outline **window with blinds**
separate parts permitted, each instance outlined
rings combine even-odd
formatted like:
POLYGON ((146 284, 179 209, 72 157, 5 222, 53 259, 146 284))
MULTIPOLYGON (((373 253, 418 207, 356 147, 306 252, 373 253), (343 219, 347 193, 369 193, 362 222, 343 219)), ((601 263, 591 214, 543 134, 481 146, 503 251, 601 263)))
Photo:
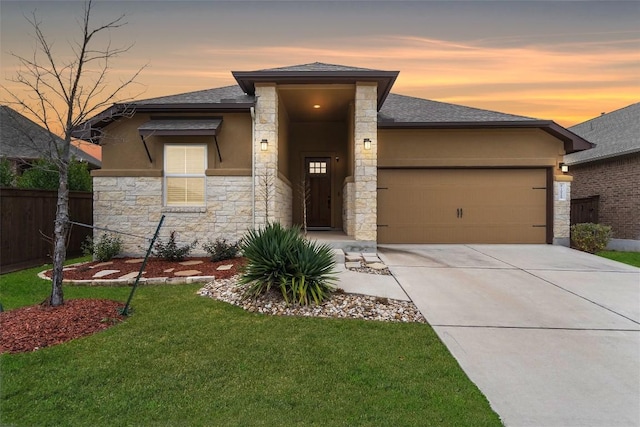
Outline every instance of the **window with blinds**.
POLYGON ((203 206, 205 203, 205 174, 207 154, 205 145, 170 144, 166 144, 164 154, 164 164, 165 198, 167 206, 203 206))

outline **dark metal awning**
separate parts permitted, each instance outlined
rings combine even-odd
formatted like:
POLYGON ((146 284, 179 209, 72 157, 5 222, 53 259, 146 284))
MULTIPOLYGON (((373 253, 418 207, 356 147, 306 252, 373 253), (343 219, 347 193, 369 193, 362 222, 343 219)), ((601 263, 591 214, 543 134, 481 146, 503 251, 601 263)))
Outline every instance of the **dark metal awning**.
POLYGON ((151 120, 141 125, 138 129, 141 136, 173 136, 171 135, 182 136, 216 135, 222 123, 222 119, 208 119, 161 119, 151 120))

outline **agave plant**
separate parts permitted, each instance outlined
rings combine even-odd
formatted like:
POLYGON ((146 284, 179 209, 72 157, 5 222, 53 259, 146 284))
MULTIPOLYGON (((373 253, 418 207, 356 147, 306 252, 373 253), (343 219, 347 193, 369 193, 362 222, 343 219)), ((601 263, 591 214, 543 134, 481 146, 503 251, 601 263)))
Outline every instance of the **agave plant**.
POLYGON ((272 223, 260 229, 249 231, 242 240, 242 251, 248 262, 245 266, 239 284, 246 286, 245 297, 255 297, 267 292, 273 287, 279 289, 287 303, 292 302, 306 305, 312 302, 318 304, 328 297, 334 287, 332 283, 335 279, 333 274, 335 263, 329 246, 310 242, 304 238, 299 227, 285 228, 278 223, 272 223))

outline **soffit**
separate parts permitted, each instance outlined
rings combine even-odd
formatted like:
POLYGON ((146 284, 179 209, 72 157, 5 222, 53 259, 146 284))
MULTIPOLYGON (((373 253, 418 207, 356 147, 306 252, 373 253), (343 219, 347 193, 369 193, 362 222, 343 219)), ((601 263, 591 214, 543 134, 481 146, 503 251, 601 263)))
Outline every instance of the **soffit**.
POLYGON ((347 119, 349 111, 349 105, 353 102, 355 94, 355 89, 354 85, 339 84, 335 85, 278 85, 278 92, 280 99, 284 105, 290 121, 295 122, 336 121, 342 121, 347 119), (319 105, 321 108, 314 108, 314 105, 319 105))

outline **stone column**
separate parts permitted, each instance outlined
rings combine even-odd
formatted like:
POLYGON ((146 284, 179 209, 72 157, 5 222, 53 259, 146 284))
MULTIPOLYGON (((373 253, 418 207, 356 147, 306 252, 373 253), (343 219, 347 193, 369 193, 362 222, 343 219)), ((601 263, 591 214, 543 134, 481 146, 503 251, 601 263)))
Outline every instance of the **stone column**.
POLYGON ((254 148, 255 156, 255 171, 254 182, 256 187, 255 196, 255 208, 256 228, 265 225, 267 221, 275 221, 277 217, 276 206, 277 191, 276 186, 278 178, 277 172, 278 164, 278 97, 275 83, 255 84, 256 105, 255 110, 254 148), (267 140, 267 150, 263 151, 260 146, 263 139, 267 140))
POLYGON ((356 82, 354 125, 354 183, 355 213, 354 217, 355 223, 354 236, 356 240, 376 242, 377 236, 377 84, 369 82, 356 82), (369 139, 371 143, 371 148, 367 150, 364 146, 364 139, 369 139))
POLYGON ((567 175, 558 175, 554 177, 554 198, 553 196, 554 222, 553 226, 554 234, 553 243, 565 246, 570 246, 570 222, 571 188, 572 177, 567 175))

